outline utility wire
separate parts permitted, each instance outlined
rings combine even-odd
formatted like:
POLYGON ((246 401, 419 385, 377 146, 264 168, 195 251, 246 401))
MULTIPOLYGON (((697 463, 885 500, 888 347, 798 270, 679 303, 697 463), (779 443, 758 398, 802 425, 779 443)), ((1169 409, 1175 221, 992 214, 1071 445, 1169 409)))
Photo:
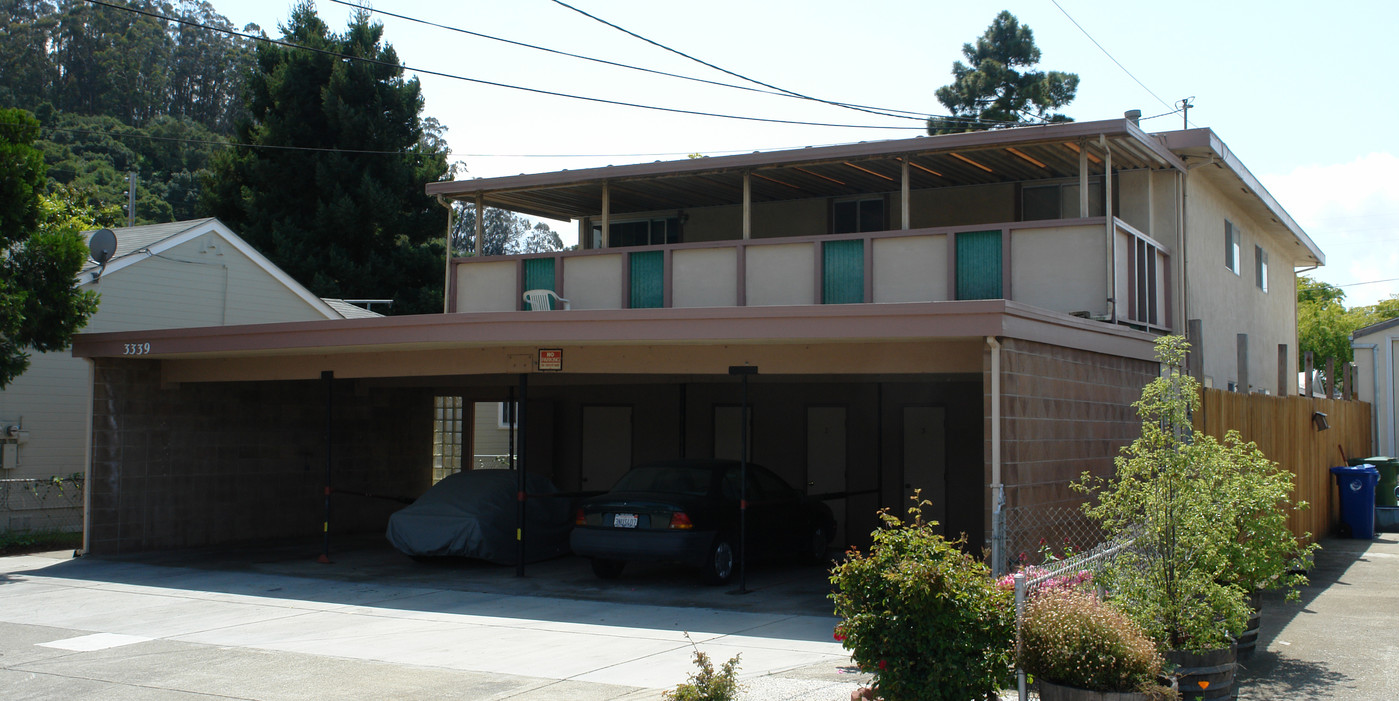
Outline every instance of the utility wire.
MULTIPOLYGON (((663 71, 560 50, 482 33, 371 7, 365 7, 346 0, 329 0, 334 3, 410 22, 498 42, 590 62, 667 77, 761 94, 800 99, 809 99, 783 91, 758 88, 663 71)), ((835 105, 858 108, 896 118, 924 120, 930 115, 923 112, 877 107, 840 102, 831 102, 835 105)))
POLYGON ((728 114, 642 104, 560 92, 503 83, 415 67, 300 45, 289 42, 199 23, 194 21, 160 14, 133 7, 123 6, 97 0, 86 0, 92 4, 231 35, 246 39, 353 61, 478 84, 515 90, 554 97, 678 114, 767 123, 840 128, 913 130, 923 130, 922 126, 902 126, 868 125, 816 122, 728 114))
MULTIPOLYGON (((858 111, 886 116, 897 116, 861 106, 817 98, 776 86, 729 70, 648 38, 576 7, 560 0, 551 0, 557 4, 591 19, 656 47, 739 79, 759 85, 797 98, 858 111)), ((963 121, 979 121, 974 119, 952 117, 951 119, 963 121)))
POLYGON ((1058 0, 1050 0, 1095 46, 1096 46, 1111 60, 1140 86, 1165 106, 1168 108, 1173 107, 1149 88, 1114 57, 1080 24, 1059 4, 1058 0))

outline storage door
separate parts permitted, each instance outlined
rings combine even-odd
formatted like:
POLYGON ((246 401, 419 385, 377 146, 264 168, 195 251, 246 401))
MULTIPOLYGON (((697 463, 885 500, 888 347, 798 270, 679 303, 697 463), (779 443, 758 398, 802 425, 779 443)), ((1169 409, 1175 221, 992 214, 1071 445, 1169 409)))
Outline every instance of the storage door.
POLYGON ((955 241, 956 253, 956 300, 984 299, 998 299, 1003 297, 1002 284, 1002 235, 1000 230, 957 233, 955 241))
POLYGON ((864 301, 864 240, 824 241, 822 248, 823 259, 822 304, 860 303, 864 301))
POLYGON ((629 255, 629 269, 630 283, 629 304, 630 308, 662 308, 664 300, 664 257, 662 251, 649 251, 647 252, 634 252, 629 255))

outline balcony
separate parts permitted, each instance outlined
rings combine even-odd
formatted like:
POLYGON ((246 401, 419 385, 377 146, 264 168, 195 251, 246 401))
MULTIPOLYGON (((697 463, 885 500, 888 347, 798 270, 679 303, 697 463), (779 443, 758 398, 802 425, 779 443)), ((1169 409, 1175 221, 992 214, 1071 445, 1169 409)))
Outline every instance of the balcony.
POLYGON ((573 310, 590 310, 885 303, 990 299, 1007 299, 1051 310, 1158 332, 1171 331, 1170 249, 1114 216, 1112 254, 1108 255, 1107 217, 1084 218, 797 237, 747 239, 575 251, 528 255, 454 259, 449 295, 453 312, 504 312, 524 310, 523 291, 548 288, 568 299, 573 310))

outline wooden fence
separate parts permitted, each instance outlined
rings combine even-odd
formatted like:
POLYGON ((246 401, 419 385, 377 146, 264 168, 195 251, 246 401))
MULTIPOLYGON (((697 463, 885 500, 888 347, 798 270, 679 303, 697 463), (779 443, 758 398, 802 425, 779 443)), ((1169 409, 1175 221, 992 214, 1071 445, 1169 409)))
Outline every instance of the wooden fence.
POLYGON ((1264 454, 1294 475, 1294 501, 1305 500, 1312 507, 1289 515, 1289 528, 1300 537, 1307 533, 1312 541, 1333 532, 1339 520, 1338 497, 1330 467, 1344 464, 1342 450, 1346 458, 1367 457, 1371 448, 1371 405, 1365 402, 1292 396, 1286 397, 1232 392, 1216 389, 1203 389, 1202 409, 1195 418, 1196 429, 1221 439, 1228 430, 1237 430, 1244 440, 1255 442, 1264 454), (1318 431, 1312 418, 1316 412, 1324 413, 1330 429, 1318 431))

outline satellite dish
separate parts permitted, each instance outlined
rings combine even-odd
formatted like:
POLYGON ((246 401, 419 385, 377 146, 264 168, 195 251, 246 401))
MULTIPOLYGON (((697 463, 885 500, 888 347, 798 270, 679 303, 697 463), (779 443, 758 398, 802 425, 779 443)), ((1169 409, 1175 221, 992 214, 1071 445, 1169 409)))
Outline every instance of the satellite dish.
POLYGON ((90 257, 97 264, 104 267, 114 254, 117 246, 117 240, 115 234, 112 230, 104 228, 94 232, 89 241, 90 257))

